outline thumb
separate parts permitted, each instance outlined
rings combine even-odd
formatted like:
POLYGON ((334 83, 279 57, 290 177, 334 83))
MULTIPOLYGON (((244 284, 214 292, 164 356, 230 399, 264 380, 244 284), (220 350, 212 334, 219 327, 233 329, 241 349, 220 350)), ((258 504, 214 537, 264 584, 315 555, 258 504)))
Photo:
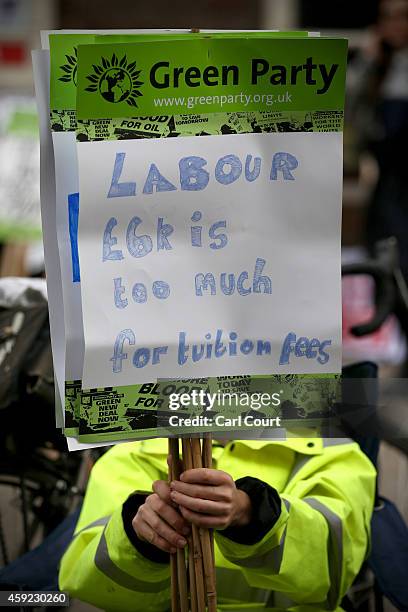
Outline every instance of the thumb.
POLYGON ((173 503, 170 496, 170 488, 169 483, 163 480, 156 480, 158 481, 154 481, 152 486, 153 492, 157 494, 160 498, 161 499, 167 503, 173 505, 173 503))

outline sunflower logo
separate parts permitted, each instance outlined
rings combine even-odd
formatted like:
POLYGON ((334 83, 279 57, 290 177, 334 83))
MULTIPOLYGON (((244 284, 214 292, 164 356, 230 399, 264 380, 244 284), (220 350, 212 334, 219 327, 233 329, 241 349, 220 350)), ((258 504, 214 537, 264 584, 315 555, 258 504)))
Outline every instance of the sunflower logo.
POLYGON ((75 47, 73 51, 73 55, 65 55, 65 57, 67 62, 59 67, 64 73, 59 79, 60 81, 65 82, 73 82, 76 87, 77 83, 77 60, 78 62, 77 53, 77 47, 75 47))
POLYGON ((143 83, 139 78, 141 71, 136 69, 136 61, 128 63, 126 54, 120 60, 114 53, 110 59, 103 57, 101 59, 100 65, 93 65, 94 73, 86 77, 92 83, 85 90, 89 92, 99 92, 104 99, 109 102, 116 103, 124 101, 131 106, 137 107, 137 98, 143 94, 138 90, 143 83))

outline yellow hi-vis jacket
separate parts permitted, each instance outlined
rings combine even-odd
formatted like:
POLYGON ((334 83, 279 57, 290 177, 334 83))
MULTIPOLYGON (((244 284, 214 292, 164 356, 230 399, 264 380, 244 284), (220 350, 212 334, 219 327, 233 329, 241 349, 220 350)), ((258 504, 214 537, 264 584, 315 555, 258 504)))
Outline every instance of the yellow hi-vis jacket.
MULTIPOLYGON (((342 598, 354 580, 368 552, 371 517, 374 499, 376 473, 374 467, 355 442, 348 439, 292 438, 285 441, 232 441, 225 447, 213 445, 214 466, 230 474, 235 480, 247 476, 254 476, 275 488, 281 496, 281 514, 274 526, 258 543, 251 545, 240 544, 225 537, 221 531, 215 531, 218 604, 219 610, 243 611, 292 609, 300 612, 338 609, 342 598)), ((99 459, 92 471, 82 510, 73 539, 62 560, 60 571, 60 588, 75 597, 107 610, 137 612, 162 612, 170 609, 170 564, 153 562, 140 554, 125 534, 121 512, 123 502, 136 490, 150 491, 154 480, 167 478, 167 440, 158 439, 117 445, 99 459)))

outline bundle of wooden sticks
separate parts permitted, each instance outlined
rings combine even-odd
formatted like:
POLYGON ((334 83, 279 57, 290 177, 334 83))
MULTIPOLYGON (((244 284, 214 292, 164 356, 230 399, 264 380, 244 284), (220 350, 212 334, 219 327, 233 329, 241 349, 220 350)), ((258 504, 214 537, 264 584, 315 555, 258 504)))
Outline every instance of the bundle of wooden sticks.
MULTIPOLYGON (((186 559, 185 550, 179 549, 171 557, 171 592, 172 612, 206 612, 216 612, 217 606, 213 534, 211 530, 192 525, 192 530, 188 540, 188 550, 186 559)), ((212 439, 210 434, 205 434, 204 438, 182 438, 182 461, 180 455, 179 438, 169 438, 169 454, 171 458, 169 470, 169 480, 178 480, 182 471, 194 468, 212 468, 212 439)))

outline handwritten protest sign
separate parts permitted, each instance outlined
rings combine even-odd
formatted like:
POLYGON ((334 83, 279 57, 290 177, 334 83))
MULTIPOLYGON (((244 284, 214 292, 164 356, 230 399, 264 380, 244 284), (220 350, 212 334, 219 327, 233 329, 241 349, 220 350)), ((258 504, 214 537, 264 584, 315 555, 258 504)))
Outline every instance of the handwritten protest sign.
POLYGON ((169 377, 186 377, 289 372, 337 372, 340 368, 340 331, 339 242, 341 183, 341 139, 338 134, 263 134, 148 141, 78 143, 78 154, 81 207, 79 237, 85 343, 83 386, 124 385, 169 377))
MULTIPOLYGON (((157 33, 100 35, 96 32, 51 35, 51 114, 57 182, 57 235, 62 274, 65 337, 65 432, 83 442, 105 442, 163 434, 163 410, 173 389, 199 389, 217 394, 225 384, 244 385, 247 394, 276 391, 316 416, 335 398, 331 381, 340 368, 340 174, 346 41, 308 37, 308 33, 157 33)), ((226 417, 241 414, 239 405, 222 409, 226 417)), ((269 405, 264 416, 274 417, 277 411, 269 405)))
MULTIPOLYGON (((250 118, 244 113, 224 113, 202 116, 192 115, 147 117, 142 120, 127 120, 125 125, 113 125, 111 121, 82 121, 79 127, 76 116, 76 89, 78 73, 78 45, 89 44, 96 42, 118 42, 155 39, 159 40, 165 37, 191 39, 191 34, 176 32, 138 31, 131 35, 110 32, 108 36, 97 36, 94 31, 44 33, 43 46, 47 47, 49 34, 51 58, 51 107, 50 120, 53 136, 56 182, 57 228, 59 256, 61 264, 63 303, 60 308, 64 313, 65 333, 65 377, 62 372, 62 382, 65 378, 65 431, 67 435, 77 435, 79 426, 88 433, 88 424, 92 433, 108 429, 107 419, 95 415, 102 410, 101 404, 94 393, 82 397, 81 384, 83 361, 83 341, 80 287, 79 260, 71 256, 77 249, 71 221, 76 222, 71 212, 78 209, 78 171, 76 161, 75 131, 76 126, 78 141, 95 138, 139 137, 156 136, 169 137, 207 133, 218 134, 256 131, 260 120, 264 130, 270 130, 271 121, 278 125, 288 119, 281 113, 275 113, 274 117, 265 121, 256 114, 250 118), (99 407, 94 410, 90 407, 89 401, 99 407)), ((288 36, 307 37, 307 32, 288 33, 262 32, 249 32, 246 36, 255 37, 276 36, 283 37, 288 36)), ((133 422, 132 416, 126 410, 128 394, 119 393, 128 421, 133 422)), ((150 398, 142 393, 138 399, 148 402, 150 398)), ((238 33, 222 33, 221 36, 242 36, 238 33)), ((116 414, 111 420, 116 428, 118 419, 116 414)), ((103 387, 100 393, 109 393, 103 387)), ((138 430, 140 435, 140 420, 138 420, 138 430)), ((136 392, 136 385, 130 391, 136 392)))

